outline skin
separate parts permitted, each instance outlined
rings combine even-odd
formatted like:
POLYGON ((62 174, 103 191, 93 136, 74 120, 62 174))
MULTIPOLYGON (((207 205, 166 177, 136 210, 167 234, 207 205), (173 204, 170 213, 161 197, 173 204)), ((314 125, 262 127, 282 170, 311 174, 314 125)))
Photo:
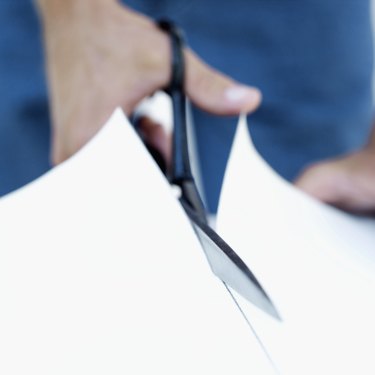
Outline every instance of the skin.
MULTIPOLYGON (((39 11, 44 31, 46 62, 52 118, 52 160, 55 165, 68 158, 93 137, 117 106, 121 106, 127 115, 131 114, 140 101, 168 84, 170 77, 170 54, 168 37, 156 27, 150 19, 122 5, 117 0, 35 0, 39 11)), ((352 212, 367 213, 375 211, 375 133, 367 146, 352 155, 314 165, 305 170, 296 181, 296 186, 320 200, 352 212)), ((259 106, 262 97, 258 89, 242 85, 205 64, 193 51, 186 49, 186 94, 198 106, 204 110, 220 115, 235 115, 241 112, 252 112, 259 106)), ((168 137, 159 125, 145 118, 141 126, 144 137, 168 159, 170 152, 170 143, 168 137)))
MULTIPOLYGON (((170 79, 170 42, 167 36, 157 28, 150 19, 125 7, 114 0, 38 0, 38 4, 44 29, 45 46, 53 129, 52 150, 52 159, 55 164, 62 162, 80 148, 95 134, 117 106, 121 106, 127 115, 131 114, 140 100, 168 84, 170 79)), ((190 50, 186 49, 185 53, 186 65, 186 88, 187 94, 193 102, 204 110, 221 115, 237 114, 242 111, 251 112, 259 105, 261 98, 259 90, 242 85, 209 67, 190 50)), ((149 122, 144 125, 144 130, 152 140, 157 137, 156 146, 162 142, 159 128, 149 122)))
POLYGON ((326 203, 333 205, 344 210, 358 214, 371 215, 375 214, 375 132, 373 132, 369 143, 361 150, 349 155, 329 160, 310 166, 300 175, 296 181, 296 186, 303 190, 307 193, 326 203))

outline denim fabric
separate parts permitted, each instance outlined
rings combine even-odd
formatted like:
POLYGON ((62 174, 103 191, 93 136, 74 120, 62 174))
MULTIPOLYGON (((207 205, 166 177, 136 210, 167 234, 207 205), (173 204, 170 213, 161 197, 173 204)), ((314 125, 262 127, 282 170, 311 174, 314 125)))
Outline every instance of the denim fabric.
MULTIPOLYGON (((258 86, 263 92, 264 100, 260 109, 248 118, 256 146, 266 160, 284 177, 292 180, 304 166, 314 161, 341 154, 360 147, 365 141, 371 125, 372 109, 372 39, 369 0, 209 0, 205 1, 129 0, 124 3, 153 17, 169 16, 185 29, 190 44, 202 58, 215 67, 245 83, 258 86)), ((48 169, 48 155, 49 125, 39 26, 30 0, 0 0, 0 195, 26 183, 48 169)), ((215 211, 221 183, 236 124, 236 118, 218 118, 194 108, 193 112, 198 138, 198 145, 207 199, 211 210, 215 211)))
POLYGON ((23 0, 0 0, 0 7, 0 196, 17 188, 37 177, 49 168, 49 119, 44 74, 41 42, 37 17, 31 2, 23 0))

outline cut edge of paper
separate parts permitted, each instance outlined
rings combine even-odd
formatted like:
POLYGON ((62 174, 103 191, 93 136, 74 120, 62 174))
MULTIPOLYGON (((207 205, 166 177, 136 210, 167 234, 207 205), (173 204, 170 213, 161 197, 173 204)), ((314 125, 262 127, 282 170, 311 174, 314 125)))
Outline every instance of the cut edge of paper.
POLYGON ((317 206, 334 216, 345 218, 349 220, 355 219, 362 222, 373 222, 372 218, 357 216, 345 211, 340 210, 340 209, 322 202, 296 187, 292 183, 288 181, 275 171, 264 159, 258 151, 253 141, 251 134, 251 125, 248 125, 246 113, 239 116, 237 127, 233 141, 224 176, 222 186, 218 207, 217 222, 218 222, 221 215, 221 205, 222 197, 225 193, 224 191, 227 184, 228 172, 231 168, 231 164, 236 163, 243 157, 249 157, 256 158, 256 162, 262 165, 262 168, 267 177, 272 179, 278 183, 278 187, 281 187, 285 190, 293 191, 293 194, 305 200, 309 201, 312 205, 317 206), (238 155, 240 151, 242 155, 238 155), (245 155, 244 150, 247 150, 245 155))

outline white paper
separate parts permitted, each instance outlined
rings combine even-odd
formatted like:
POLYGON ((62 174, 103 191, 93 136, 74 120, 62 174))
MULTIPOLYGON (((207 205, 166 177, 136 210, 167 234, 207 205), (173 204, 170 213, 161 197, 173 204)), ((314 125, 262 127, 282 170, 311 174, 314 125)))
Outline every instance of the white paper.
POLYGON ((166 181, 121 112, 117 110, 103 130, 78 154, 30 185, 0 200, 0 374, 4 375, 163 374, 230 374, 273 373, 244 321, 219 280, 213 276, 189 222, 166 181))
POLYGON ((283 319, 282 323, 277 322, 238 296, 239 301, 282 374, 375 374, 375 222, 354 217, 322 204, 307 196, 279 177, 261 158, 251 143, 244 118, 237 131, 225 177, 217 223, 219 232, 243 259, 258 278, 276 305, 283 319))

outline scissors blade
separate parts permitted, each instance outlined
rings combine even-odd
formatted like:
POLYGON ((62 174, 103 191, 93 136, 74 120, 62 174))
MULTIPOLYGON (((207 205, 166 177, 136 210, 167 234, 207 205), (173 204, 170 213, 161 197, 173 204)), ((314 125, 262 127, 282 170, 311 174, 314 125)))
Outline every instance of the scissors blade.
POLYGON ((234 251, 219 235, 200 219, 182 198, 181 203, 191 222, 214 274, 223 281, 226 285, 230 287, 250 302, 274 318, 281 321, 281 317, 273 303, 254 275, 243 261, 234 251))

